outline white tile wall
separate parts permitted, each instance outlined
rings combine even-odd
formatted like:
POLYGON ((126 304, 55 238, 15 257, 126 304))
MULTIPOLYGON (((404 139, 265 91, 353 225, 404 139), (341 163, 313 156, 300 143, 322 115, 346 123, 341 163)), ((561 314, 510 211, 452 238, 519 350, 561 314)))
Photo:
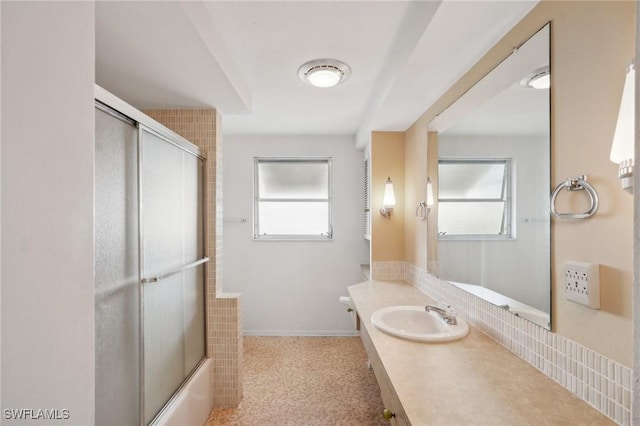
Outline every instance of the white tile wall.
POLYGON ((404 280, 413 285, 437 301, 444 301, 452 305, 466 321, 502 345, 620 425, 629 426, 631 422, 632 380, 632 373, 631 369, 571 340, 542 328, 522 318, 515 316, 480 298, 464 291, 430 274, 425 270, 405 262, 372 262, 372 278, 378 280, 404 280))

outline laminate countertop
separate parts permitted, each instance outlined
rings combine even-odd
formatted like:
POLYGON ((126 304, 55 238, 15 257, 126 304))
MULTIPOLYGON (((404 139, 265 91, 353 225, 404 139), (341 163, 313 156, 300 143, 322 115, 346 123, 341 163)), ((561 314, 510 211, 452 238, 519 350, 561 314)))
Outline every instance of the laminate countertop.
POLYGON ((400 281, 372 281, 351 285, 348 289, 361 321, 361 327, 365 327, 408 419, 413 426, 433 425, 614 425, 612 421, 594 408, 481 332, 471 326, 469 335, 461 340, 445 343, 424 343, 410 341, 388 335, 376 328, 370 321, 371 314, 379 308, 396 305, 419 305, 434 304, 434 300, 406 282, 400 281))

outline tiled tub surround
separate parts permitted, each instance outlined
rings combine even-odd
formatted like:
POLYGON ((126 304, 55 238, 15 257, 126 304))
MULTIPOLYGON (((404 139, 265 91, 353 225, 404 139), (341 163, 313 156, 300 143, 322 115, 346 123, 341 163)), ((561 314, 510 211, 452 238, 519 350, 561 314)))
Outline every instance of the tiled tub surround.
POLYGON ((370 358, 379 359, 405 414, 406 423, 425 426, 447 424, 453 425, 474 424, 509 425, 582 425, 586 424, 599 425, 612 424, 611 420, 546 376, 473 327, 467 337, 458 341, 439 344, 428 344, 400 339, 381 332, 370 322, 371 314, 378 308, 393 305, 423 305, 435 303, 433 299, 405 281, 368 281, 348 287, 349 293, 360 316, 364 334, 368 335, 372 344, 368 349, 370 358))
POLYGON ((372 267, 372 278, 388 280, 388 277, 399 277, 432 298, 452 305, 467 322, 496 341, 589 404, 619 424, 629 426, 631 421, 632 381, 632 373, 631 369, 562 336, 535 325, 528 321, 513 315, 428 273, 427 271, 405 262, 373 262, 372 267))

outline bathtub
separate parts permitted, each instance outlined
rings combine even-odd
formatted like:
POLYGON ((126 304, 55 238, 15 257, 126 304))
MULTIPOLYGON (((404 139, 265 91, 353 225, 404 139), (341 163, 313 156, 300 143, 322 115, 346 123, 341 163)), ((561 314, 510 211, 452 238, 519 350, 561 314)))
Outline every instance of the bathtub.
POLYGON ((202 425, 206 422, 213 407, 213 388, 212 384, 213 372, 213 361, 209 358, 201 364, 174 398, 171 400, 152 424, 154 426, 171 426, 202 425))

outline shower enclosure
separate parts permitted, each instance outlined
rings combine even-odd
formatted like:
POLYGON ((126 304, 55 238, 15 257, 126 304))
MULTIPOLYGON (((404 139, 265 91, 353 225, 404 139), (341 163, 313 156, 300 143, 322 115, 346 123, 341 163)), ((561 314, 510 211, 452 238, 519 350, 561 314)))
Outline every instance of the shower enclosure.
POLYGON ((204 160, 197 147, 106 92, 96 88, 95 179, 95 217, 96 399, 96 425, 147 425, 151 423, 205 358, 205 264, 208 260, 204 251, 204 160))

